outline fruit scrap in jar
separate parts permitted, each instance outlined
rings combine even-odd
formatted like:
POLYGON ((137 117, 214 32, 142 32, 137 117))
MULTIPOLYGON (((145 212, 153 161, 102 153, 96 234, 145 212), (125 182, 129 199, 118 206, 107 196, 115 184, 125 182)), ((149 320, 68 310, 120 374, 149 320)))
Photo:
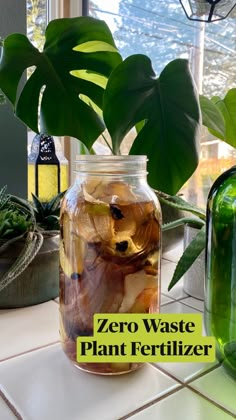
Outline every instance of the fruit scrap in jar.
POLYGON ((116 242, 116 250, 120 252, 126 252, 128 248, 128 241, 126 240, 124 240, 120 242, 116 242))
POLYGON ((122 313, 129 312, 135 303, 137 298, 141 295, 142 292, 149 290, 149 300, 145 302, 145 311, 143 306, 141 312, 146 312, 146 308, 148 310, 147 304, 155 294, 157 289, 157 276, 153 276, 148 274, 143 270, 138 271, 138 272, 131 274, 125 276, 124 287, 124 297, 118 312, 122 313))
POLYGON ((158 308, 159 308, 158 301, 158 296, 157 289, 155 290, 152 288, 146 288, 138 295, 134 303, 134 304, 130 310, 131 313, 152 313, 157 312, 158 308))
POLYGON ((115 258, 114 260, 118 265, 119 261, 121 263, 129 262, 125 259, 128 258, 134 258, 139 255, 139 251, 140 251, 135 245, 130 237, 125 236, 121 235, 113 237, 109 242, 101 243, 100 246, 100 251, 99 249, 100 254, 104 259, 115 258))
POLYGON ((110 207, 111 216, 113 220, 114 226, 114 233, 122 234, 123 232, 126 236, 130 236, 130 237, 134 235, 136 230, 136 221, 133 214, 132 209, 132 204, 128 205, 117 205, 111 204, 110 207))
POLYGON ((126 183, 121 181, 116 181, 108 182, 105 177, 91 177, 86 180, 82 186, 82 192, 84 199, 90 202, 101 201, 108 203, 125 202, 136 202, 139 197, 132 192, 133 187, 126 183))
POLYGON ((97 259, 99 260, 94 270, 85 270, 81 279, 81 292, 80 297, 81 301, 81 305, 86 304, 87 309, 90 313, 92 318, 93 313, 102 312, 117 312, 123 299, 124 281, 124 276, 122 270, 116 264, 110 263, 109 264, 101 259, 97 259))
POLYGON ((86 253, 87 245, 85 241, 82 238, 75 235, 71 235, 70 246, 67 243, 67 255, 64 249, 63 242, 65 242, 61 240, 59 254, 60 252, 60 264, 63 271, 68 278, 75 279, 79 279, 83 271, 84 267, 84 258, 86 253))
POLYGON ((110 206, 111 214, 114 220, 120 220, 124 218, 124 216, 121 209, 116 205, 114 204, 110 204, 110 206))
POLYGON ((148 250, 148 252, 152 252, 151 251, 156 248, 159 248, 160 244, 160 226, 156 219, 153 217, 146 221, 142 224, 138 226, 135 233, 132 237, 133 242, 135 246, 139 249, 148 250))
POLYGON ((114 234, 114 225, 112 219, 109 213, 109 215, 102 216, 100 215, 95 215, 93 216, 93 220, 94 226, 96 233, 100 239, 100 241, 104 241, 106 242, 110 240, 110 239, 114 234))
POLYGON ((151 267, 157 269, 158 269, 159 265, 160 252, 159 250, 155 250, 155 251, 148 255, 148 256, 144 263, 145 267, 143 268, 145 269, 149 267, 151 267))
POLYGON ((111 363, 110 365, 112 372, 122 372, 129 371, 131 367, 131 364, 130 363, 114 362, 116 363, 111 363))
POLYGON ((103 203, 108 204, 116 200, 117 196, 108 195, 106 191, 107 189, 107 182, 105 182, 105 178, 98 178, 94 177, 85 181, 82 185, 82 196, 84 200, 90 203, 103 203))
POLYGON ((96 203, 80 202, 80 203, 73 217, 73 223, 76 234, 84 238, 87 242, 92 243, 96 243, 109 240, 113 236, 114 232, 114 223, 112 218, 110 214, 110 209, 108 204, 102 202, 96 203))
POLYGON ((130 202, 128 203, 133 203, 138 201, 138 195, 135 195, 133 191, 133 187, 130 185, 124 182, 120 181, 113 181, 106 184, 106 187, 105 191, 107 196, 112 196, 116 197, 115 203, 123 202, 125 203, 130 202))
POLYGON ((94 201, 98 199, 99 200, 103 197, 104 193, 105 185, 105 177, 101 177, 95 176, 94 177, 90 176, 82 185, 82 189, 83 195, 84 195, 88 194, 93 200, 94 201))
POLYGON ((92 269, 88 267, 85 259, 85 266, 79 282, 70 280, 66 285, 65 304, 63 308, 63 319, 67 335, 71 337, 75 337, 78 331, 91 331, 93 328, 93 317, 94 313, 117 313, 123 299, 124 291, 124 275, 120 267, 115 264, 111 263, 108 264, 99 257, 98 258, 92 269))
POLYGON ((110 204, 111 214, 114 221, 114 227, 115 233, 120 233, 124 232, 127 236, 131 236, 135 235, 137 228, 144 223, 153 218, 154 206, 154 202, 139 202, 141 203, 135 202, 137 203, 110 204))

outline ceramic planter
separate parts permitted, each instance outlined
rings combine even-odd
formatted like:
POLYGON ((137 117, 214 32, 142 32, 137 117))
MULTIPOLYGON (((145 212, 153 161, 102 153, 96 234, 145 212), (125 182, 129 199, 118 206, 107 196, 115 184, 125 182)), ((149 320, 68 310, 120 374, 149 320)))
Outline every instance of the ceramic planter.
MULTIPOLYGON (((27 306, 45 302, 58 296, 59 292, 59 235, 44 237, 44 241, 40 250, 34 259, 25 270, 6 287, 0 292, 0 308, 13 308, 27 306)), ((24 240, 19 240, 8 247, 4 252, 0 254, 0 282, 2 276, 13 264, 23 248, 24 244, 24 240)))

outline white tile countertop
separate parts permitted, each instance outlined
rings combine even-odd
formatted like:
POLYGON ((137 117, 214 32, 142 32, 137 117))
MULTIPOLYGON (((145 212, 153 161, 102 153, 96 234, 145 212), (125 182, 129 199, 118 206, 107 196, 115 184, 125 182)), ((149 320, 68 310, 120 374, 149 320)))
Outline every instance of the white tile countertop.
MULTIPOLYGON (((129 419, 146 420, 158 419, 163 420, 223 420, 236 418, 236 381, 226 375, 223 369, 216 362, 212 364, 194 363, 170 363, 148 364, 138 371, 125 375, 110 377, 105 377, 88 374, 76 369, 67 359, 60 346, 58 331, 58 300, 26 308, 7 310, 0 310, 0 420, 11 420, 15 419, 32 420, 121 420, 129 419)), ((203 302, 188 296, 184 293, 181 282, 170 292, 166 290, 178 258, 179 248, 172 252, 164 255, 162 267, 162 313, 190 313, 203 312, 203 302)))

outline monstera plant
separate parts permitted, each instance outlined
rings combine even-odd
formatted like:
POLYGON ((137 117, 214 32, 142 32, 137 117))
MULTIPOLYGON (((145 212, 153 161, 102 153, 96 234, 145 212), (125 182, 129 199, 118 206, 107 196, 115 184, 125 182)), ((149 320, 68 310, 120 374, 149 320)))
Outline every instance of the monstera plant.
POLYGON ((236 88, 231 88, 226 94, 224 98, 222 98, 219 96, 214 96, 210 99, 205 96, 200 96, 200 101, 203 123, 209 130, 211 134, 235 148, 236 146, 236 88))
POLYGON ((148 158, 149 183, 153 187, 174 195, 189 178, 198 165, 198 133, 200 125, 200 114, 198 98, 186 60, 178 59, 170 62, 158 76, 154 73, 150 59, 144 55, 133 55, 123 61, 116 47, 110 31, 105 22, 89 17, 79 17, 55 20, 49 23, 45 35, 45 44, 42 52, 38 51, 23 34, 12 34, 5 39, 2 51, 0 66, 0 88, 13 105, 16 115, 35 132, 41 132, 53 135, 64 135, 76 137, 89 149, 106 127, 111 137, 111 149, 113 154, 119 154, 122 141, 131 128, 136 127, 137 134, 129 154, 146 154, 148 158), (30 67, 34 69, 26 83, 22 79, 22 74, 30 67), (38 111, 40 107, 40 124, 38 120, 38 111))

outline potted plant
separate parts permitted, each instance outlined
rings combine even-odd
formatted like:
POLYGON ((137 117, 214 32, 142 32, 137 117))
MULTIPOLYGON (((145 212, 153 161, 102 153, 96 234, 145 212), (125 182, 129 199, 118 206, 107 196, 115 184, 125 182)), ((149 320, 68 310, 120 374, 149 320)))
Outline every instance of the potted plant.
MULTIPOLYGON (((44 50, 40 53, 23 34, 11 34, 4 42, 0 66, 0 87, 13 105, 16 115, 35 132, 41 131, 48 134, 73 136, 79 139, 89 152, 101 133, 112 154, 120 154, 120 147, 126 134, 135 126, 136 136, 128 154, 148 155, 148 182, 152 187, 170 194, 176 194, 198 166, 198 137, 200 126, 200 113, 197 93, 186 60, 178 59, 171 62, 164 68, 159 77, 154 73, 150 59, 146 56, 139 54, 131 56, 123 61, 116 47, 110 31, 105 22, 89 17, 79 17, 51 21, 46 29, 44 50), (22 74, 29 66, 35 66, 35 70, 18 94, 22 74), (40 102, 40 125, 38 121, 38 106, 40 102), (110 135, 109 139, 105 137, 105 127, 110 135)), ((173 236, 171 231, 164 235, 163 246, 168 249, 170 242, 177 241, 183 232, 180 227, 173 236)), ((166 222, 180 216, 175 209, 170 214, 165 208, 162 216, 166 222)))
MULTIPOLYGON (((177 208, 186 212, 190 212, 194 217, 185 217, 176 220, 163 226, 163 230, 171 230, 180 225, 185 225, 187 239, 185 245, 183 254, 180 259, 169 285, 169 291, 184 275, 184 286, 186 293, 204 300, 204 253, 206 241, 205 226, 206 216, 205 211, 188 203, 180 197, 167 195, 157 191, 160 201, 173 208, 177 208)), ((236 89, 234 88, 229 90, 223 99, 218 96, 209 99, 201 94, 200 101, 203 125, 206 126, 211 134, 228 144, 234 147, 236 146, 236 117, 235 113, 236 99, 236 89)))
POLYGON ((198 135, 200 127, 200 113, 197 93, 186 60, 178 59, 169 63, 158 77, 153 71, 150 59, 146 56, 138 54, 129 57, 123 61, 116 47, 110 31, 105 22, 89 17, 51 20, 46 30, 44 48, 42 52, 37 50, 23 34, 12 34, 5 39, 2 51, 0 67, 0 88, 12 103, 17 116, 35 132, 39 131, 53 135, 64 135, 76 137, 90 150, 100 134, 107 128, 111 137, 110 149, 113 154, 120 154, 120 146, 126 134, 135 126, 137 133, 134 142, 129 151, 130 154, 144 154, 148 156, 149 185, 170 194, 175 194, 196 169, 198 162, 198 135), (36 69, 20 89, 21 77, 24 71, 33 65, 36 69), (41 93, 40 112, 40 130, 38 122, 38 106, 41 93))
POLYGON ((59 272, 59 222, 60 202, 64 193, 59 194, 48 203, 41 203, 37 197, 33 196, 33 204, 24 200, 6 193, 6 186, 0 192, 0 307, 5 308, 25 306, 43 302, 58 296, 59 272))
MULTIPOLYGON (((14 34, 5 39, 0 64, 0 87, 15 108, 16 115, 35 132, 40 131, 47 134, 77 137, 89 151, 101 133, 113 155, 121 155, 121 142, 131 129, 135 128, 137 134, 129 151, 130 155, 148 155, 149 186, 172 194, 176 193, 196 169, 198 162, 198 135, 200 127, 200 111, 198 97, 186 60, 178 59, 169 63, 158 76, 154 73, 150 59, 144 55, 133 55, 122 61, 109 30, 104 22, 87 17, 50 21, 45 34, 46 39, 43 51, 39 52, 24 35, 14 34), (19 86, 23 72, 30 66, 35 66, 35 70, 24 85, 19 86), (106 138, 104 133, 106 127, 112 140, 106 138), (40 102, 40 130, 38 126, 38 112, 40 102)), ((160 215, 158 203, 145 181, 146 157, 122 157, 126 164, 120 166, 120 156, 110 157, 99 163, 100 172, 93 166, 96 176, 89 181, 84 173, 90 173, 88 160, 97 165, 99 160, 89 157, 83 167, 84 160, 80 160, 80 182, 70 189, 64 201, 61 214, 62 234, 60 259, 62 271, 60 293, 61 315, 61 336, 65 351, 75 363, 76 337, 82 335, 91 335, 93 314, 97 312, 146 312, 153 311, 159 307, 160 215), (106 172, 108 181, 114 174, 113 182, 101 182, 104 177, 104 163, 108 161, 106 172), (136 175, 131 172, 128 181, 124 182, 127 171, 127 161, 136 175), (125 209, 118 207, 122 201, 127 204, 125 209), (131 190, 140 191, 135 195, 131 190), (119 179, 124 172, 124 180, 119 179), (134 185, 134 177, 139 182, 134 185), (129 222, 133 218, 132 227, 129 222), (137 166, 140 172, 138 177, 137 166)), ((138 368, 139 364, 123 364, 116 366, 89 367, 95 372, 120 374, 138 368)))

